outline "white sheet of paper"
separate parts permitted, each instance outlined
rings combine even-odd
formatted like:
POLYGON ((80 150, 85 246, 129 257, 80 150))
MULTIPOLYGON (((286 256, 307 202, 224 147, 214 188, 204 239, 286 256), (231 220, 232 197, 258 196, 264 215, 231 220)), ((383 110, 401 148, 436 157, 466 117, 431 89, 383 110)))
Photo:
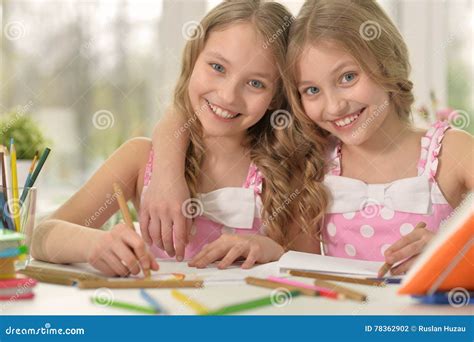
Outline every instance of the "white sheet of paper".
POLYGON ((155 273, 159 274, 162 273, 182 273, 186 275, 186 279, 202 279, 206 284, 228 282, 243 282, 245 278, 250 276, 255 277, 260 277, 265 278, 269 276, 275 276, 279 275, 278 262, 274 262, 255 266, 250 269, 243 269, 238 265, 233 265, 226 269, 222 270, 218 269, 215 264, 211 264, 207 268, 199 269, 188 266, 186 262, 179 262, 167 260, 157 260, 160 266, 160 271, 155 273))
POLYGON ((368 261, 334 257, 308 253, 289 251, 280 258, 279 263, 280 272, 285 272, 291 269, 305 271, 309 271, 336 274, 342 274, 366 276, 377 277, 377 273, 383 262, 368 261))

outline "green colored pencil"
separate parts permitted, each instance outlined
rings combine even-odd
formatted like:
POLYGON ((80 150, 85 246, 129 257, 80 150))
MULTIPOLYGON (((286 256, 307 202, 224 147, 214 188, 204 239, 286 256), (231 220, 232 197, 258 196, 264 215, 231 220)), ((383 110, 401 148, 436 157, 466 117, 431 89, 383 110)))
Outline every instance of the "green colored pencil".
POLYGON ((98 305, 103 306, 108 306, 127 310, 134 311, 147 314, 157 314, 157 312, 154 308, 147 306, 138 305, 130 303, 113 300, 105 300, 98 297, 91 297, 91 302, 98 305))
MULTIPOLYGON (((241 303, 223 307, 214 311, 210 311, 207 315, 225 315, 239 312, 249 310, 260 307, 272 305, 274 300, 271 295, 270 297, 265 297, 241 303)), ((296 291, 290 291, 289 294, 290 298, 295 297, 301 295, 300 291, 294 290, 296 291)))
POLYGON ((28 188, 33 186, 45 162, 51 150, 47 147, 43 152, 33 173, 27 184, 25 184, 25 187, 20 198, 20 203, 23 203, 26 198, 27 194, 27 190, 28 188))

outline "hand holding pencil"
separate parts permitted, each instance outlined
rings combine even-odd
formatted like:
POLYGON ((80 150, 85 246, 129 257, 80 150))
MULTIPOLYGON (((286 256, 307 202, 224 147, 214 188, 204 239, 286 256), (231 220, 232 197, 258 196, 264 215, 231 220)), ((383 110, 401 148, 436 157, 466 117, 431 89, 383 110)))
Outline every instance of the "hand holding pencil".
POLYGON ((150 274, 150 269, 157 271, 159 267, 154 257, 148 250, 142 238, 135 232, 131 218, 123 193, 118 185, 114 184, 114 191, 122 213, 125 223, 119 223, 112 229, 106 232, 102 232, 100 238, 94 245, 88 255, 87 260, 92 266, 109 276, 127 276, 130 274, 136 275, 140 273, 140 267, 143 271, 144 276, 148 277, 150 274))
POLYGON ((430 230, 425 229, 426 225, 424 222, 419 222, 415 227, 412 232, 403 237, 388 248, 385 252, 385 263, 378 272, 378 277, 383 277, 389 270, 392 275, 401 275, 407 272, 408 270, 414 262, 417 255, 421 253, 434 234, 430 230))

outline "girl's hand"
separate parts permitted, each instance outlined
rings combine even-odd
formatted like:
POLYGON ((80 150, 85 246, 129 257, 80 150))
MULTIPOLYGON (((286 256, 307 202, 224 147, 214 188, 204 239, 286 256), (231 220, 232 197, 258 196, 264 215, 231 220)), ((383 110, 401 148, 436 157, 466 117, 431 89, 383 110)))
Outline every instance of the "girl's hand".
POLYGON ((144 242, 136 232, 122 223, 117 225, 111 230, 103 233, 88 254, 87 261, 91 265, 108 276, 127 276, 131 274, 137 275, 142 269, 151 269, 156 271, 159 267, 153 255, 149 253, 144 242))
POLYGON ((424 228, 415 228, 412 232, 408 234, 389 247, 385 252, 385 262, 392 265, 404 260, 406 260, 390 270, 392 275, 400 275, 405 274, 412 265, 416 259, 416 256, 421 253, 427 244, 435 234, 424 228))
POLYGON ((278 260, 284 252, 284 248, 268 237, 259 235, 245 235, 223 234, 218 239, 207 245, 189 262, 189 266, 203 268, 217 260, 221 260, 218 264, 218 268, 223 269, 229 266, 240 257, 245 258, 245 262, 241 265, 243 269, 247 269, 251 267, 256 263, 265 263, 278 260))
POLYGON ((185 250, 191 225, 191 218, 185 218, 183 211, 183 203, 190 198, 190 193, 184 176, 170 183, 167 176, 157 178, 156 183, 152 181, 144 195, 140 212, 140 227, 143 238, 147 244, 155 244, 159 248, 165 250, 170 257, 176 256, 178 261, 183 261, 185 250))

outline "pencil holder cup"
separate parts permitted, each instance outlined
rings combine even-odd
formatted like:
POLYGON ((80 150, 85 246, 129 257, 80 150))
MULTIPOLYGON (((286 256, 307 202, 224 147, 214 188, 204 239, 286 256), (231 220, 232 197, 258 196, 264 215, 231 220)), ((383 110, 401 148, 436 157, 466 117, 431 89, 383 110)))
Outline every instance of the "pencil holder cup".
POLYGON ((19 187, 17 192, 13 192, 13 188, 8 188, 0 187, 0 225, 3 229, 7 229, 22 233, 25 237, 21 244, 22 246, 26 246, 27 251, 18 258, 15 265, 16 269, 22 269, 26 267, 30 261, 30 251, 33 229, 35 225, 36 209, 36 187, 19 187))

